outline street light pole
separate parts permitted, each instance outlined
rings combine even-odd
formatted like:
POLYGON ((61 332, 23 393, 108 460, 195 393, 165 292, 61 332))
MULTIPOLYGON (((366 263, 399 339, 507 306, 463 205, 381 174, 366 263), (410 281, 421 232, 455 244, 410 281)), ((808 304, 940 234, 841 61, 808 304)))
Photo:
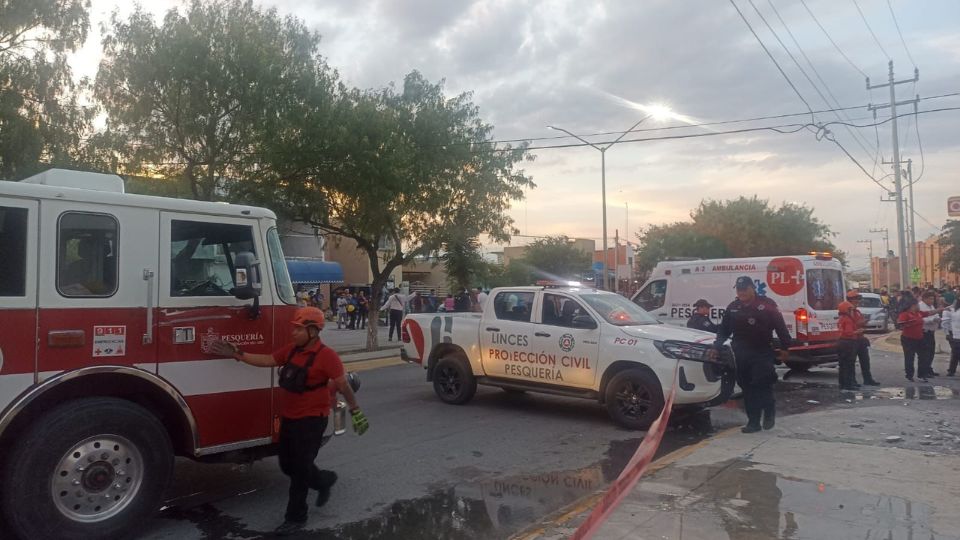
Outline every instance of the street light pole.
MULTIPOLYGON (((602 204, 602 235, 603 255, 601 258, 601 268, 602 284, 599 288, 603 290, 607 290, 607 265, 608 245, 607 222, 607 211, 605 181, 605 152, 638 126, 653 115, 649 114, 639 120, 613 141, 604 146, 599 146, 565 129, 553 126, 546 126, 550 129, 563 132, 570 136, 575 138, 601 152, 601 182, 602 204)), ((616 253, 614 261, 616 266, 616 253)))

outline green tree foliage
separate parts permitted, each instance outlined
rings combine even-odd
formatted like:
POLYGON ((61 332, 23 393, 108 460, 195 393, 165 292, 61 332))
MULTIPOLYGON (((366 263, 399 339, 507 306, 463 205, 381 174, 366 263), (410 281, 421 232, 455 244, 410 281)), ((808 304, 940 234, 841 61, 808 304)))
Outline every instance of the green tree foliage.
POLYGON ((489 264, 484 281, 488 288, 514 286, 533 285, 536 281, 528 265, 521 259, 511 261, 508 265, 501 265, 489 264))
POLYGON ((486 264, 480 252, 480 243, 478 237, 461 237, 455 230, 450 238, 443 243, 443 252, 439 257, 444 265, 447 274, 450 290, 456 291, 476 286, 478 279, 485 275, 487 270, 486 264))
POLYGON ((582 274, 591 272, 592 255, 576 248, 567 236, 559 235, 539 239, 529 245, 521 261, 526 266, 534 279, 561 280, 575 280, 580 278, 582 274))
POLYGON ((0 0, 0 178, 20 179, 52 165, 69 166, 75 162, 83 135, 92 117, 92 110, 78 105, 77 98, 82 86, 73 82, 66 55, 78 48, 87 37, 89 0, 0 0))
MULTIPOLYGON (((442 82, 432 84, 415 71, 407 75, 400 90, 390 86, 376 91, 338 90, 331 102, 330 93, 308 96, 301 111, 293 107, 283 130, 273 138, 277 145, 264 154, 263 167, 256 177, 235 185, 236 194, 255 203, 265 204, 289 218, 311 224, 322 231, 353 239, 367 256, 373 277, 371 302, 378 304, 380 291, 392 270, 418 256, 437 252, 455 231, 459 238, 473 238, 485 233, 494 240, 505 241, 515 232, 512 219, 505 214, 512 201, 522 199, 524 189, 534 185, 517 164, 528 158, 525 147, 498 146, 490 143, 493 126, 483 122, 470 94, 445 97, 442 82)), ((368 334, 368 347, 378 345, 375 327, 368 334)))
POLYGON ((717 258, 799 254, 815 251, 832 251, 842 260, 843 254, 837 250, 830 240, 835 234, 813 214, 813 209, 799 204, 785 203, 778 208, 771 207, 768 201, 753 197, 742 197, 726 201, 703 201, 691 214, 692 222, 677 222, 672 224, 651 226, 637 235, 640 245, 637 256, 641 271, 649 271, 660 261, 673 257, 717 258))
POLYGON ((952 272, 960 272, 960 220, 950 220, 944 226, 940 236, 939 243, 945 248, 941 256, 940 269, 952 272))
POLYGON ((171 9, 158 26, 151 14, 138 7, 126 21, 114 16, 103 43, 104 53, 94 89, 107 114, 107 129, 100 143, 121 155, 125 172, 147 176, 182 177, 195 199, 214 200, 224 189, 224 181, 240 179, 257 171, 262 141, 275 136, 282 120, 303 101, 303 96, 319 86, 328 87, 334 77, 317 53, 319 36, 309 30, 297 18, 279 16, 275 10, 260 10, 249 0, 192 0, 183 14, 171 9))

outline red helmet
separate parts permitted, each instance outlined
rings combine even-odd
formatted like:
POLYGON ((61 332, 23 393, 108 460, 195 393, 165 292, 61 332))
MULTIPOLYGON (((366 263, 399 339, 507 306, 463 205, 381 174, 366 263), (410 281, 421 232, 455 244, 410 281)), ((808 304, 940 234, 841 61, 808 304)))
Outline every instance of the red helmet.
POLYGON ((854 307, 853 304, 847 301, 842 301, 838 306, 838 310, 840 314, 848 313, 853 310, 854 307))
POLYGON ((319 329, 323 329, 325 322, 324 313, 319 309, 315 307, 302 307, 297 309, 291 322, 294 325, 303 327, 314 326, 319 329))
POLYGON ((846 297, 848 300, 855 299, 860 299, 861 297, 859 290, 853 289, 851 289, 846 293, 846 297))

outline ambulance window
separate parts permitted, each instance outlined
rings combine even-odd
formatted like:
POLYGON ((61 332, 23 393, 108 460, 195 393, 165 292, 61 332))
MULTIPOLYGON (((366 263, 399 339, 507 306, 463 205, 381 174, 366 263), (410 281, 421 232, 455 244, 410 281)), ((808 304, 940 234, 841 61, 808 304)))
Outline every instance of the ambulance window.
POLYGON ((68 212, 60 216, 58 235, 58 255, 57 288, 61 295, 68 297, 108 297, 113 295, 117 288, 118 262, 118 224, 115 218, 109 215, 68 212))
POLYGON ((27 227, 28 210, 24 208, 17 208, 0 206, 0 277, 0 297, 26 296, 26 257, 27 227))
POLYGON ((664 305, 666 296, 667 283, 666 280, 657 280, 651 282, 641 290, 632 301, 648 312, 658 309, 664 305))
POLYGON ((833 269, 809 269, 806 276, 807 282, 808 304, 813 310, 835 310, 845 296, 842 271, 833 269))
POLYGON ((172 220, 171 225, 171 250, 170 295, 174 297, 211 296, 232 296, 230 291, 234 286, 234 259, 237 253, 250 252, 256 255, 251 226, 219 223, 172 220))
POLYGON ((497 294, 494 300, 494 311, 497 318, 503 320, 509 320, 523 322, 529 322, 531 318, 531 313, 534 296, 534 292, 518 291, 505 291, 497 294))
POLYGON ((271 263, 276 281, 278 294, 281 300, 288 304, 296 304, 297 302, 293 286, 288 271, 284 257, 279 236, 276 228, 270 228, 267 234, 267 245, 270 255, 271 263))

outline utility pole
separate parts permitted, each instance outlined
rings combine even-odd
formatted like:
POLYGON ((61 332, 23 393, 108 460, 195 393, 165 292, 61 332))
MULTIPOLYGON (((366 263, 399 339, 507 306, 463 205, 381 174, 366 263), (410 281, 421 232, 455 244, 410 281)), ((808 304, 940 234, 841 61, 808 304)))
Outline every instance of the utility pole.
MULTIPOLYGON (((868 248, 868 256, 870 263, 871 289, 875 288, 874 285, 873 260, 873 256, 872 239, 862 239, 857 241, 857 243, 866 244, 868 248)), ((879 286, 879 280, 877 280, 878 284, 879 286)))
MULTIPOLYGON (((908 169, 900 169, 902 174, 906 176, 908 191, 908 195, 904 198, 905 210, 906 237, 910 247, 907 251, 908 261, 908 265, 911 271, 915 268, 919 266, 918 256, 916 248, 915 219, 915 206, 913 189, 912 166, 912 159, 908 159, 900 162, 901 165, 906 164, 908 169)), ((892 164, 895 162, 889 161, 883 161, 882 164, 892 164)))
POLYGON ((892 293, 890 271, 890 258, 889 241, 888 228, 878 228, 876 229, 870 229, 869 232, 874 233, 883 233, 886 258, 886 277, 885 279, 888 292, 892 293))
POLYGON ((894 173, 897 211, 898 244, 900 256, 899 272, 901 289, 907 287, 909 283, 909 272, 907 267, 908 263, 905 250, 907 241, 905 232, 903 195, 900 164, 900 153, 898 136, 897 105, 916 104, 919 98, 898 103, 896 99, 895 86, 899 84, 912 83, 919 81, 919 70, 915 68, 913 79, 895 80, 894 73, 893 60, 888 63, 888 83, 871 86, 869 76, 866 80, 866 88, 870 90, 878 88, 889 87, 890 100, 889 104, 877 105, 868 104, 868 109, 875 114, 877 109, 890 108, 892 133, 894 173))

